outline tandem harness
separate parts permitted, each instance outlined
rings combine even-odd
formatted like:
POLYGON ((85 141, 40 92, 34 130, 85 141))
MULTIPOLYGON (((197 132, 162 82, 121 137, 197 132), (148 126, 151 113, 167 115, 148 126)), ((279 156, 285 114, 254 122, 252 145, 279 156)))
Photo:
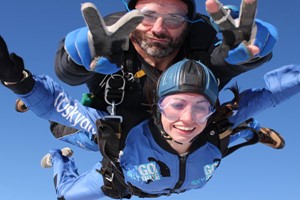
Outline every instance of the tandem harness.
POLYGON ((229 155, 238 149, 245 146, 256 144, 259 140, 259 138, 258 131, 248 125, 252 122, 253 122, 253 118, 250 118, 235 128, 232 129, 232 125, 229 123, 227 119, 217 122, 212 122, 207 128, 206 137, 207 141, 217 146, 222 154, 222 158, 223 158, 229 155), (251 131, 255 134, 254 135, 251 139, 233 146, 229 147, 230 137, 230 136, 245 130, 249 130, 251 131))
MULTIPOLYGON (((98 134, 98 142, 100 153, 102 154, 103 158, 101 162, 102 166, 98 172, 103 176, 103 182, 104 184, 101 188, 104 194, 114 199, 131 198, 132 195, 145 198, 155 198, 163 195, 168 196, 171 194, 150 194, 146 193, 135 187, 129 184, 125 183, 124 177, 119 162, 119 153, 121 152, 119 148, 121 135, 120 122, 121 124, 120 118, 114 117, 110 118, 109 116, 106 118, 97 120, 98 134)), ((227 120, 221 121, 227 124, 217 123, 212 123, 213 125, 208 127, 212 130, 207 132, 206 137, 207 141, 210 142, 219 148, 224 158, 238 149, 245 146, 254 144, 258 142, 258 134, 254 134, 253 139, 237 145, 230 147, 228 147, 230 136, 236 133, 247 129, 257 133, 256 130, 247 125, 252 122, 253 119, 249 119, 236 128, 232 129, 226 121, 227 120)))
MULTIPOLYGON (((123 120, 122 116, 116 115, 116 106, 123 102, 124 95, 125 81, 123 76, 117 76, 111 75, 115 77, 107 79, 103 79, 102 84, 106 84, 105 89, 105 100, 110 106, 110 115, 97 120, 97 140, 100 152, 103 157, 101 162, 102 166, 98 172, 103 176, 103 182, 104 184, 101 189, 105 195, 115 199, 130 198, 134 195, 140 197, 155 198, 164 195, 170 195, 170 193, 166 194, 151 194, 145 193, 139 189, 125 182, 123 174, 119 162, 119 154, 125 140, 122 137, 121 124, 123 120)), ((190 40, 187 44, 189 53, 181 56, 187 56, 194 59, 200 60, 205 64, 210 64, 205 61, 209 60, 209 50, 212 44, 206 41, 215 41, 216 32, 211 26, 208 18, 203 15, 199 15, 198 17, 203 19, 201 26, 194 24, 190 28, 194 31, 190 31, 189 36, 190 40)), ((218 147, 224 155, 228 155, 235 150, 233 148, 228 149, 229 137, 232 133, 238 132, 238 129, 231 129, 231 125, 225 120, 221 120, 208 127, 210 130, 207 135, 207 140, 218 147)), ((135 74, 140 77, 146 74, 148 78, 155 82, 157 78, 148 68, 142 65, 142 69, 135 74)), ((106 20, 107 24, 114 23, 123 13, 116 13, 118 14, 107 16, 106 20)), ((136 67, 135 64, 138 60, 136 56, 135 59, 131 60, 132 66, 129 66, 129 71, 136 67)), ((238 127, 240 131, 247 128, 247 123, 238 127)), ((235 148, 237 149, 243 146, 249 145, 251 142, 247 143, 235 148)), ((128 64, 130 60, 125 59, 126 66, 128 64)))
POLYGON ((96 124, 98 129, 97 133, 97 141, 101 155, 103 156, 101 163, 102 167, 98 172, 102 175, 104 184, 101 188, 104 194, 112 198, 116 199, 129 198, 133 195, 141 197, 157 197, 162 195, 157 195, 147 194, 135 187, 125 183, 123 174, 121 168, 119 164, 119 156, 121 144, 123 140, 121 140, 122 132, 121 128, 121 124, 123 121, 123 117, 116 114, 116 106, 122 103, 125 93, 125 85, 127 80, 124 76, 117 74, 113 74, 106 80, 105 91, 105 99, 106 103, 110 105, 109 111, 111 115, 109 115, 97 120, 96 124))
MULTIPOLYGON (((103 176, 103 182, 104 184, 101 188, 104 194, 112 198, 117 199, 127 198, 128 200, 132 196, 151 198, 155 198, 161 196, 169 196, 172 192, 165 194, 149 194, 144 192, 128 183, 125 182, 121 167, 119 161, 119 156, 122 152, 120 148, 122 140, 121 141, 122 129, 121 131, 122 116, 115 115, 113 111, 115 110, 115 104, 112 104, 112 111, 110 116, 97 120, 97 139, 100 152, 102 154, 103 158, 101 162, 102 166, 98 172, 103 176)), ((235 128, 232 128, 232 124, 228 121, 227 117, 233 113, 228 110, 225 111, 229 113, 223 113, 213 116, 213 121, 210 121, 204 132, 207 141, 218 147, 222 154, 223 158, 240 148, 245 146, 254 144, 258 142, 258 132, 249 126, 253 119, 249 119, 235 128), (230 136, 244 130, 249 130, 254 133, 254 137, 246 142, 229 147, 230 136)))

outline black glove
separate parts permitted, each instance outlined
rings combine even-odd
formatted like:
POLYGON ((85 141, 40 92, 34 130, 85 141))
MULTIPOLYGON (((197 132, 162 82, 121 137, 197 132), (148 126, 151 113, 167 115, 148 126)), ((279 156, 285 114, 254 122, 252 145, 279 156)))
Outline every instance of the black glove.
POLYGON ((9 54, 8 49, 6 43, 2 37, 0 35, 0 79, 1 81, 10 82, 18 82, 22 80, 24 75, 23 76, 24 66, 23 59, 14 53, 9 54))
POLYGON ((223 6, 219 0, 207 0, 206 3, 207 7, 206 8, 208 12, 210 12, 211 19, 216 28, 222 32, 223 39, 221 47, 226 62, 235 65, 241 65, 245 63, 253 62, 255 59, 259 59, 271 54, 278 40, 278 33, 276 28, 271 24, 255 18, 257 10, 257 0, 248 1, 246 0, 242 0, 240 9, 233 5, 223 6))
POLYGON ((107 26, 100 13, 94 4, 88 2, 83 4, 81 8, 82 14, 87 25, 87 27, 81 28, 68 33, 65 39, 65 48, 71 58, 76 64, 84 66, 88 71, 94 71, 103 74, 112 74, 120 70, 120 68, 123 62, 124 51, 128 50, 129 46, 129 35, 144 18, 143 14, 138 10, 131 11, 122 16, 118 21, 111 25, 107 26))
POLYGON ((214 22, 220 29, 222 33, 223 37, 223 44, 228 45, 229 48, 232 49, 236 47, 243 42, 248 42, 251 38, 252 30, 255 24, 255 19, 257 7, 257 0, 250 3, 246 3, 246 1, 242 0, 240 12, 238 17, 234 19, 230 14, 233 11, 230 9, 226 9, 219 0, 214 0, 218 6, 219 10, 213 13, 209 13, 209 14, 214 22))

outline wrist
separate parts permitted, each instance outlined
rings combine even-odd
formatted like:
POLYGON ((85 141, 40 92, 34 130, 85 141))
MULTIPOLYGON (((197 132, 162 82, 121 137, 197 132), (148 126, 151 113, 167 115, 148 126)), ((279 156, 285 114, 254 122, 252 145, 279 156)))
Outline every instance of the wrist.
POLYGON ((25 79, 29 76, 29 73, 27 71, 23 70, 22 74, 23 72, 23 77, 20 81, 16 82, 8 82, 4 81, 4 84, 7 85, 11 85, 16 84, 23 81, 25 79))
POLYGON ((16 94, 27 94, 32 91, 33 88, 35 84, 35 80, 30 72, 31 71, 24 70, 23 72, 23 76, 22 80, 19 81, 15 83, 9 82, 4 83, 4 81, 2 81, 2 84, 6 87, 11 90, 16 94), (27 73, 24 73, 25 72, 27 73))

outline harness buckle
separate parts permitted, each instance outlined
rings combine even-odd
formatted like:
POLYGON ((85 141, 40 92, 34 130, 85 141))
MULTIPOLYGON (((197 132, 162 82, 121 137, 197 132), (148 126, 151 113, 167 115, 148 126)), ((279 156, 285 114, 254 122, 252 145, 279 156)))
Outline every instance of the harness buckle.
POLYGON ((104 98, 107 104, 112 105, 113 101, 114 101, 115 105, 117 105, 121 104, 124 98, 125 90, 125 84, 126 82, 124 76, 119 74, 112 74, 108 79, 106 82, 104 98), (113 100, 110 99, 108 99, 112 97, 113 100))
POLYGON ((123 121, 123 117, 119 115, 116 115, 116 105, 113 100, 111 103, 111 106, 108 106, 107 109, 110 114, 111 115, 105 116, 103 116, 103 120, 112 119, 118 119, 121 124, 123 121))
POLYGON ((110 182, 112 182, 114 177, 114 173, 112 171, 111 176, 105 176, 105 179, 110 182))

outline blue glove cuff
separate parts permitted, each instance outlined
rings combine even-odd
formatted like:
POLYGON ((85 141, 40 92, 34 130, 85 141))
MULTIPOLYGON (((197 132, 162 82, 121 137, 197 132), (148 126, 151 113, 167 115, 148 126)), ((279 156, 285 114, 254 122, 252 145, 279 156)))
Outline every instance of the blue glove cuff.
POLYGON ((112 74, 118 72, 120 69, 117 65, 110 62, 107 58, 103 57, 101 57, 97 62, 95 69, 96 72, 103 74, 112 74))
MULTIPOLYGON (((71 58, 75 63, 79 65, 83 65, 88 71, 92 70, 90 66, 93 59, 91 53, 89 46, 88 37, 88 31, 89 31, 87 27, 82 27, 84 28, 81 28, 71 32, 66 36, 65 41, 65 48, 71 58)), ((116 65, 110 62, 107 58, 103 57, 101 57, 97 62, 95 67, 94 67, 93 71, 103 74, 111 74, 115 73, 121 69, 116 65)))
POLYGON ((228 56, 225 59, 226 62, 233 65, 237 65, 243 63, 247 61, 251 58, 251 54, 244 43, 241 43, 239 46, 228 52, 228 56))
POLYGON ((260 53, 256 56, 263 57, 271 53, 275 46, 278 40, 278 33, 276 28, 272 25, 268 23, 258 19, 256 19, 257 30, 256 37, 254 43, 260 50, 260 53))
MULTIPOLYGON (((255 21, 257 28, 255 35, 255 38, 251 39, 250 43, 256 46, 260 49, 260 50, 259 54, 255 55, 255 57, 262 57, 266 56, 271 53, 275 46, 278 40, 278 33, 276 28, 272 25, 268 23, 258 19, 255 20, 255 21)), ((224 60, 230 64, 236 65, 247 62, 251 59, 252 59, 251 54, 248 50, 245 44, 242 43, 237 47, 229 51, 228 54, 227 58, 224 60)))
POLYGON ((86 27, 82 27, 84 28, 81 28, 71 32, 66 36, 65 41, 65 48, 71 58, 75 63, 79 65, 83 65, 86 69, 90 71, 90 64, 92 60, 92 58, 89 46, 88 37, 88 28, 86 27))

